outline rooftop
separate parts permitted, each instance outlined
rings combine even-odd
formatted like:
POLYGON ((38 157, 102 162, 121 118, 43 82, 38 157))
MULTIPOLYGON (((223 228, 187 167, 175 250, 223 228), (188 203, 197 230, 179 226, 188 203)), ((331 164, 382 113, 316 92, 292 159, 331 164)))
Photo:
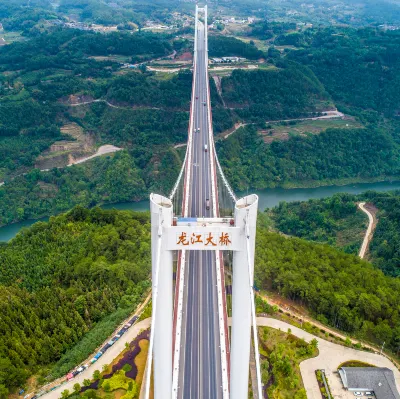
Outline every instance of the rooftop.
POLYGON ((400 395, 396 387, 393 371, 388 368, 368 367, 343 367, 338 370, 345 388, 354 391, 374 391, 375 395, 377 399, 400 399, 400 395))

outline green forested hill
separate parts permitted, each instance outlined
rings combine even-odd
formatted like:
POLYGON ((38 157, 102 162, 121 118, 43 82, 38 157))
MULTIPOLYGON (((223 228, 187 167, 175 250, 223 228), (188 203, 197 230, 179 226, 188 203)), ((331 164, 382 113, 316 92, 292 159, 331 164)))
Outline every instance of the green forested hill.
POLYGON ((346 254, 327 245, 316 244, 296 238, 286 238, 259 228, 257 232, 255 279, 258 287, 272 290, 307 307, 317 319, 361 338, 374 342, 380 346, 385 341, 393 351, 397 352, 400 342, 400 318, 399 314, 400 302, 400 279, 386 276, 379 270, 356 256, 346 254))
POLYGON ((297 64, 289 65, 283 69, 258 70, 254 71, 234 70, 230 77, 222 78, 222 94, 225 101, 230 107, 237 107, 236 111, 240 117, 246 120, 257 118, 261 121, 295 118, 307 116, 316 111, 316 101, 329 100, 329 95, 325 92, 324 88, 309 68, 297 64))
MULTIPOLYGON (((182 153, 171 146, 186 141, 191 84, 191 72, 161 75, 141 69, 121 70, 119 62, 133 62, 168 54, 175 48, 176 39, 171 35, 119 32, 108 35, 54 28, 24 42, 2 47, 0 53, 0 181, 7 184, 0 187, 0 224, 43 216, 55 211, 64 211, 77 204, 87 205, 143 198, 152 190, 168 193, 180 168, 182 153), (104 185, 105 175, 115 175, 121 163, 107 159, 69 171, 52 170, 46 173, 32 171, 36 158, 54 142, 63 139, 59 127, 72 122, 79 124, 85 133, 95 136, 96 144, 113 144, 127 149, 121 181, 136 181, 135 187, 115 193, 110 185, 104 185), (72 94, 83 102, 102 99, 121 109, 110 106, 103 102, 79 107, 69 107, 65 105, 72 94), (93 169, 99 164, 98 173, 93 169)), ((399 57, 398 34, 374 29, 323 28, 307 30, 304 34, 304 49, 279 51, 271 47, 266 56, 268 67, 252 71, 237 70, 221 79, 223 103, 211 79, 211 90, 215 133, 231 128, 235 122, 255 123, 255 127, 266 129, 265 120, 289 119, 309 116, 334 107, 333 99, 342 111, 354 116, 365 129, 331 129, 309 138, 307 133, 284 142, 265 143, 251 126, 237 132, 217 145, 221 161, 234 188, 240 190, 281 186, 312 186, 367 179, 387 179, 399 174, 400 125, 395 119, 400 106, 398 93, 399 57)), ((210 37, 210 44, 217 54, 234 54, 257 59, 260 55, 254 45, 223 36, 210 37)), ((267 25, 273 35, 280 34, 293 26, 267 25)))
POLYGON ((303 238, 309 240, 325 243, 335 246, 349 253, 358 254, 363 239, 368 225, 368 217, 357 206, 357 198, 362 197, 344 193, 345 194, 337 194, 331 197, 322 199, 314 199, 302 202, 298 201, 288 203, 282 202, 277 206, 267 211, 274 223, 276 229, 286 234, 303 238))
POLYGON ((92 352, 102 342, 117 324, 133 310, 149 285, 150 261, 150 250, 148 216, 144 214, 128 212, 106 211, 96 208, 89 211, 82 208, 74 208, 69 214, 51 218, 50 223, 38 223, 17 236, 10 244, 0 247, 0 334, 2 338, 0 344, 0 387, 5 384, 9 388, 19 387, 31 373, 42 371, 46 375, 46 368, 57 360, 99 322, 115 312, 118 317, 113 318, 113 324, 96 339, 100 342, 90 342, 92 352))
MULTIPOLYGON (((115 76, 114 72, 119 71, 120 65, 114 58, 97 60, 90 57, 99 56, 118 55, 127 61, 144 57, 156 57, 168 54, 172 51, 171 40, 164 35, 115 33, 108 35, 104 35, 68 29, 56 29, 20 43, 14 43, 0 48, 0 70, 2 74, 0 78, 0 182, 11 176, 27 171, 34 166, 35 158, 55 141, 62 138, 59 130, 59 126, 74 119, 68 108, 61 105, 60 101, 71 95, 82 96, 89 98, 104 98, 114 102, 128 103, 132 106, 159 106, 182 109, 187 108, 190 96, 191 80, 184 73, 165 82, 161 82, 154 78, 154 74, 137 72, 123 76, 115 76)), ((82 126, 87 129, 92 126, 82 126)), ((155 125, 152 130, 158 130, 155 125)))
POLYGON ((382 129, 373 128, 359 129, 329 129, 318 135, 311 135, 307 137, 290 137, 288 141, 275 141, 270 144, 265 144, 253 126, 242 129, 225 140, 218 142, 217 148, 221 163, 232 186, 237 190, 243 191, 250 187, 260 188, 280 186, 307 186, 330 182, 332 184, 346 178, 358 179, 400 175, 400 147, 393 137, 382 129))
POLYGON ((309 45, 306 49, 289 52, 288 58, 295 60, 309 66, 314 72, 334 99, 348 106, 357 107, 361 109, 371 109, 392 117, 400 110, 400 31, 387 31, 370 28, 357 30, 349 29, 327 28, 320 30, 315 30, 313 35, 308 35, 309 45))
POLYGON ((378 209, 377 214, 378 222, 369 249, 368 259, 386 274, 398 277, 400 273, 400 195, 399 191, 380 193, 371 191, 359 195, 339 194, 329 198, 303 202, 283 203, 268 212, 275 223, 275 227, 281 232, 310 240, 329 243, 357 255, 367 227, 367 216, 358 209, 356 203, 361 201, 370 203, 378 209))

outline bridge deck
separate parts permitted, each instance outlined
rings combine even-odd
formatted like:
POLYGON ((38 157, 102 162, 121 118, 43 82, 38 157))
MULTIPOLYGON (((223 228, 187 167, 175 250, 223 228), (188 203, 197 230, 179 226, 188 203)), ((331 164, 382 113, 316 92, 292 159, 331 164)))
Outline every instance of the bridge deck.
MULTIPOLYGON (((195 399, 199 398, 218 399, 223 398, 222 387, 221 351, 218 303, 216 256, 214 252, 206 251, 187 251, 185 259, 185 272, 182 325, 181 336, 180 367, 178 397, 187 399, 191 398, 195 399)), ((208 107, 209 103, 206 44, 206 36, 204 24, 198 22, 196 63, 194 70, 194 102, 192 103, 193 121, 191 156, 186 172, 190 177, 188 187, 188 213, 183 216, 194 218, 212 218, 219 213, 214 207, 211 193, 217 189, 211 185, 216 183, 214 178, 215 174, 215 162, 211 162, 210 158, 213 154, 212 149, 213 144, 210 140, 208 107)))

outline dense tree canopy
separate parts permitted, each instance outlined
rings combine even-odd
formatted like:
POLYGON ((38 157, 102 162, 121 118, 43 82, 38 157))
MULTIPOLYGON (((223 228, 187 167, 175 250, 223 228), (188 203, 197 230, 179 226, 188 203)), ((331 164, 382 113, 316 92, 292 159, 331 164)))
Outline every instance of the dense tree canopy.
POLYGON ((255 46, 235 38, 227 36, 216 36, 212 35, 214 36, 209 36, 209 55, 213 57, 230 56, 234 56, 241 57, 254 60, 264 57, 263 51, 258 50, 255 46))
POLYGON ((367 217, 362 211, 358 209, 356 202, 356 196, 347 194, 337 194, 332 197, 321 199, 314 199, 303 202, 298 201, 289 203, 283 202, 268 212, 275 223, 275 227, 283 233, 315 241, 328 243, 331 245, 343 248, 347 252, 357 254, 358 252, 367 227, 367 217))
POLYGON ((284 69, 258 70, 254 71, 234 70, 230 76, 222 78, 222 94, 226 103, 233 107, 237 107, 236 111, 243 119, 256 118, 263 120, 274 120, 308 116, 310 112, 315 112, 317 100, 325 100, 329 98, 323 87, 309 68, 298 65, 289 65, 284 69))
POLYGON ((12 388, 19 386, 29 374, 56 361, 91 329, 106 316, 120 308, 132 310, 138 303, 148 285, 147 281, 150 268, 149 228, 147 215, 128 212, 104 211, 97 208, 90 211, 82 208, 75 208, 68 214, 52 218, 49 223, 39 223, 18 235, 10 244, 0 247, 0 283, 1 313, 0 330, 2 338, 0 345, 0 383, 12 388), (2 374, 7 369, 7 375, 2 374))
POLYGON ((398 191, 383 193, 369 191, 360 195, 338 194, 330 198, 314 200, 304 202, 282 203, 277 207, 273 208, 269 213, 275 222, 276 228, 287 234, 331 244, 353 253, 358 253, 361 241, 365 234, 367 223, 367 216, 357 209, 357 202, 365 202, 370 203, 378 209, 377 214, 378 222, 369 248, 368 259, 386 274, 394 276, 400 276, 400 222, 399 207, 400 195, 398 191))
POLYGON ((4 186, 0 187, 0 201, 1 205, 0 224, 7 224, 13 221, 29 218, 35 218, 65 211, 77 204, 85 206, 92 206, 99 203, 132 201, 142 199, 147 191, 141 172, 136 165, 134 159, 126 152, 121 152, 109 157, 100 157, 85 165, 77 165, 72 168, 54 169, 49 172, 41 172, 35 169, 27 174, 19 177, 4 186))
POLYGON ((400 298, 398 294, 400 287, 400 280, 396 278, 385 276, 380 270, 376 269, 369 263, 355 256, 346 254, 327 245, 315 244, 296 238, 287 238, 274 233, 270 233, 263 229, 258 229, 257 233, 255 278, 258 287, 271 289, 286 297, 298 302, 309 308, 315 317, 324 322, 348 332, 360 338, 369 340, 379 345, 385 342, 393 351, 398 351, 400 343, 400 298))
POLYGON ((318 181, 333 182, 345 178, 361 178, 400 175, 399 146, 393 139, 391 135, 380 129, 329 129, 318 135, 312 135, 308 137, 290 137, 288 141, 275 141, 269 145, 264 143, 254 127, 248 127, 239 131, 225 140, 219 142, 217 147, 221 162, 226 172, 228 179, 235 189, 243 191, 248 187, 262 188, 283 185, 308 185, 318 181))
POLYGON ((118 77, 112 80, 106 97, 111 101, 133 105, 170 108, 189 109, 190 94, 192 85, 192 75, 190 71, 184 71, 170 79, 163 81, 152 78, 155 74, 149 73, 144 74, 135 72, 118 77))
POLYGON ((315 31, 314 35, 309 36, 309 45, 307 49, 290 52, 289 57, 310 67, 334 99, 349 105, 365 109, 370 108, 383 113, 387 116, 393 116, 400 110, 400 31, 385 31, 369 28, 359 30, 328 28, 315 31))

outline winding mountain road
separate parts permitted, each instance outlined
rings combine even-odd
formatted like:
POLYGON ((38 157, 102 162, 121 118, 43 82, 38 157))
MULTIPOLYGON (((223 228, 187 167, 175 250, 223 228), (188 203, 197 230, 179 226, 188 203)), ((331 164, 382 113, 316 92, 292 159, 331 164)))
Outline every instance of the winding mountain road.
POLYGON ((365 213, 366 213, 369 219, 369 224, 366 232, 364 238, 362 245, 359 252, 359 256, 362 260, 364 258, 370 242, 372 239, 372 235, 374 227, 374 218, 372 214, 369 210, 365 208, 366 202, 362 202, 358 204, 358 207, 365 213))

